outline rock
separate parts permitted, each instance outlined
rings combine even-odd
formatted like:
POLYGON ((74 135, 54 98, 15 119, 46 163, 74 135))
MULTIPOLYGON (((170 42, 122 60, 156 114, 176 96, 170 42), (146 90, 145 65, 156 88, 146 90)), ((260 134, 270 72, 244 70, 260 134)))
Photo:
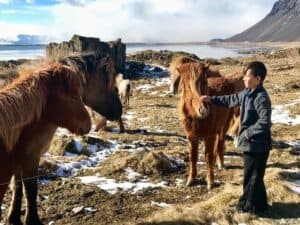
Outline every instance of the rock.
POLYGON ((79 143, 70 137, 66 136, 61 136, 63 137, 54 137, 52 141, 48 152, 54 155, 65 155, 66 152, 77 154, 81 154, 88 155, 90 154, 90 152, 87 148, 86 144, 83 144, 79 143))
POLYGON ((296 90, 300 89, 300 81, 291 81, 293 82, 289 82, 289 83, 285 85, 287 90, 292 90, 290 89, 295 90, 296 90))
POLYGON ((46 55, 48 58, 52 58, 56 59, 60 56, 67 56, 71 54, 78 53, 82 53, 93 52, 97 53, 101 55, 110 55, 114 61, 115 65, 117 71, 123 71, 126 57, 126 45, 120 41, 122 40, 120 39, 115 40, 117 41, 103 42, 98 38, 86 37, 80 36, 75 34, 70 41, 66 42, 59 43, 51 43, 47 45, 46 50, 46 55))
POLYGON ((76 207, 72 209, 73 214, 76 215, 82 212, 83 212, 84 208, 84 206, 78 206, 80 207, 76 207))
POLYGON ((138 169, 139 172, 147 175, 154 174, 163 175, 178 171, 178 163, 167 156, 162 152, 151 152, 147 155, 146 155, 140 163, 138 169))
POLYGON ((282 141, 273 141, 272 143, 272 147, 275 148, 281 149, 290 147, 290 145, 282 141))
POLYGON ((206 62, 211 65, 221 65, 221 61, 220 63, 217 59, 209 58, 205 58, 205 62, 206 62))

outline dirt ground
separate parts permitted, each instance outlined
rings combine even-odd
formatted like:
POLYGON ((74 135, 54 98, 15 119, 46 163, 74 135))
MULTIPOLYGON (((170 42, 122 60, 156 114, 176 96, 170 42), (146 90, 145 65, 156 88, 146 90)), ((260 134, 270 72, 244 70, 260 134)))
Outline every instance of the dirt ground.
MULTIPOLYGON (((158 225, 229 224, 300 224, 300 195, 291 191, 286 184, 293 180, 300 180, 300 157, 299 150, 281 143, 300 139, 300 125, 273 124, 272 133, 275 144, 269 158, 265 179, 269 200, 270 208, 261 215, 239 214, 234 211, 234 206, 242 191, 242 172, 243 168, 242 155, 234 146, 231 140, 226 140, 225 169, 220 171, 215 168, 215 175, 216 185, 210 192, 206 188, 206 167, 203 163, 203 146, 200 144, 198 170, 198 184, 192 187, 185 187, 186 174, 187 146, 177 108, 179 96, 174 96, 169 93, 169 85, 156 86, 148 91, 137 90, 141 85, 154 84, 157 80, 153 78, 133 79, 133 95, 130 101, 130 106, 125 108, 125 116, 129 111, 133 118, 129 119, 124 117, 126 132, 121 134, 107 131, 100 133, 100 138, 114 140, 124 143, 123 148, 111 155, 102 163, 94 167, 81 172, 79 176, 96 174, 118 180, 126 180, 125 169, 129 167, 136 171, 143 171, 140 161, 150 152, 161 152, 185 163, 175 171, 158 173, 152 172, 146 174, 152 182, 159 182, 164 181, 166 187, 144 189, 135 193, 127 191, 119 191, 115 194, 110 194, 96 186, 82 184, 77 177, 58 178, 48 184, 40 184, 39 190, 38 207, 40 217, 45 224, 64 225, 68 224, 119 225, 136 224, 143 225, 154 224, 158 225), (132 144, 143 149, 138 152, 127 151, 132 144), (94 210, 81 210, 74 212, 75 207, 90 207, 94 210), (166 203, 169 207, 163 207, 154 203, 166 203)), ((233 65, 222 64, 214 67, 220 70, 224 75, 237 71, 241 71, 243 63, 256 59, 261 60, 266 63, 268 70, 268 76, 265 85, 271 97, 273 105, 285 104, 300 98, 300 57, 287 57, 259 55, 244 58, 240 57, 236 58, 240 63, 233 65)), ((5 196, 3 215, 6 215, 11 195, 9 191, 5 196)), ((300 115, 299 103, 289 108, 294 116, 300 115)), ((114 122, 109 124, 108 129, 119 126, 114 122)))

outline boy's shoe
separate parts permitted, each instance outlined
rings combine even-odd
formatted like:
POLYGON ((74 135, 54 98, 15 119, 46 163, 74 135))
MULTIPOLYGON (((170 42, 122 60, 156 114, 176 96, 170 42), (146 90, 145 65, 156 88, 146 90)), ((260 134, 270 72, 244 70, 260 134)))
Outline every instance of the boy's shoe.
POLYGON ((238 213, 244 213, 244 210, 242 205, 238 204, 237 206, 236 204, 235 211, 238 213))

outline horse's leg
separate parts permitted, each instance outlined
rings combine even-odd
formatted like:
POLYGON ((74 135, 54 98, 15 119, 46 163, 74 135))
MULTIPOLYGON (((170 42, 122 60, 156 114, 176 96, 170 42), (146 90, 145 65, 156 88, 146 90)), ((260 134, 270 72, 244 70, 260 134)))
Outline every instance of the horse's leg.
POLYGON ((22 183, 20 173, 20 169, 19 169, 14 176, 12 183, 12 185, 13 193, 10 205, 10 207, 8 215, 8 220, 9 224, 14 225, 20 225, 22 224, 21 219, 21 209, 23 193, 22 187, 22 183))
POLYGON ((2 202, 4 198, 6 192, 8 188, 9 183, 11 178, 15 172, 17 168, 17 163, 18 163, 14 157, 14 155, 10 155, 10 154, 0 149, 0 157, 1 161, 0 168, 1 173, 0 174, 0 219, 1 217, 1 208, 2 202))
POLYGON ((37 202, 36 204, 38 190, 37 177, 38 166, 40 158, 40 155, 36 156, 33 153, 32 155, 28 155, 26 159, 24 159, 22 166, 21 174, 24 179, 25 177, 25 180, 23 180, 25 195, 27 204, 25 218, 25 224, 28 225, 34 224, 35 225, 40 225, 44 224, 40 221, 37 211, 37 202))
POLYGON ((122 134, 125 130, 123 122, 121 116, 118 120, 119 125, 120 129, 120 131, 122 134))
POLYGON ((9 181, 6 182, 6 181, 0 184, 0 218, 1 220, 1 215, 2 215, 1 211, 1 207, 4 196, 6 191, 8 187, 8 183, 9 181))
POLYGON ((216 144, 216 142, 215 144, 217 138, 216 135, 214 135, 205 138, 205 158, 207 166, 207 189, 209 190, 211 189, 214 182, 214 174, 213 170, 214 162, 214 148, 216 144))
POLYGON ((195 181, 197 174, 197 165, 196 165, 198 158, 198 148, 199 142, 198 138, 188 138, 189 156, 189 174, 188 179, 186 185, 189 186, 193 185, 195 182, 195 181))
POLYGON ((238 132, 240 125, 240 117, 237 117, 235 120, 235 122, 233 126, 234 141, 234 146, 237 147, 238 133, 238 132))
POLYGON ((225 142, 226 134, 219 134, 217 142, 216 157, 217 155, 216 159, 216 163, 219 170, 222 170, 224 167, 224 158, 225 142))
POLYGON ((107 122, 106 118, 102 117, 104 118, 101 118, 98 122, 96 126, 95 131, 98 132, 106 130, 107 122))

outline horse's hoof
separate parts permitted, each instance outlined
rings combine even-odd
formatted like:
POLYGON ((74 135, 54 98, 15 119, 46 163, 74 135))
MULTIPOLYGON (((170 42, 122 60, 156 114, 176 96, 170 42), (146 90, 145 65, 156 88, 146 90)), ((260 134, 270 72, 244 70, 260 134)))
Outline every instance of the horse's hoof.
POLYGON ((222 165, 218 165, 217 167, 219 171, 220 170, 221 171, 225 169, 226 168, 222 165))
POLYGON ((195 185, 196 181, 195 179, 188 179, 187 183, 186 181, 186 186, 190 187, 194 185, 195 185))
POLYGON ((33 219, 35 220, 31 219, 26 219, 25 221, 25 225, 45 225, 39 220, 41 219, 33 219))
POLYGON ((23 224, 20 219, 8 219, 8 224, 11 225, 23 225, 23 224))
POLYGON ((207 184, 207 189, 210 191, 212 188, 212 184, 207 184))

